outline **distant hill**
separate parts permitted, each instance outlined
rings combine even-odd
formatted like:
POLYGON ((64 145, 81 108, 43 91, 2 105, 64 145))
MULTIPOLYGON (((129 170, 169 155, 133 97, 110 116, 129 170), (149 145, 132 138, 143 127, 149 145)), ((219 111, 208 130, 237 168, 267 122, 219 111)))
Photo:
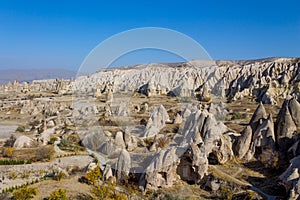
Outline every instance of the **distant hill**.
POLYGON ((36 80, 47 79, 52 79, 61 78, 68 79, 76 76, 76 72, 74 71, 63 69, 0 69, 0 85, 5 84, 10 81, 12 82, 16 79, 20 82, 36 80))

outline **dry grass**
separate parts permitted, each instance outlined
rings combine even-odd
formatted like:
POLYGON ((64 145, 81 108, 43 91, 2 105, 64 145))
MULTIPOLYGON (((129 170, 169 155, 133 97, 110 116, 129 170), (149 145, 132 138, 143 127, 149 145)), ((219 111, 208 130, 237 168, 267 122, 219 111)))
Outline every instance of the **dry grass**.
POLYGON ((47 147, 29 148, 18 149, 14 149, 12 159, 17 160, 30 160, 34 161, 37 160, 41 160, 42 157, 48 156, 48 153, 50 153, 49 155, 51 158, 53 151, 53 147, 51 146, 47 146, 47 147), (42 150, 41 148, 45 149, 49 149, 49 151, 41 151, 42 150), (37 155, 38 153, 39 155, 37 155), (40 154, 39 153, 40 151, 40 154))
POLYGON ((71 199, 75 199, 75 198, 78 194, 87 193, 89 194, 89 192, 92 188, 93 187, 86 184, 78 182, 78 180, 79 176, 75 176, 73 177, 64 179, 60 181, 51 180, 47 180, 33 185, 31 186, 38 189, 38 194, 34 199, 34 200, 38 200, 43 199, 47 197, 53 192, 58 189, 62 189, 66 190, 67 196, 71 199))

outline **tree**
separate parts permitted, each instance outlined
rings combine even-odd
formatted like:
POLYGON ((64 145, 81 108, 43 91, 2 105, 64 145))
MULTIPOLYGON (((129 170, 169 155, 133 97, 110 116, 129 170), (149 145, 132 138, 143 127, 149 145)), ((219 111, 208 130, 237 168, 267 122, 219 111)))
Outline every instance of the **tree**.
POLYGON ((88 184, 92 184, 94 185, 98 180, 102 178, 102 175, 99 167, 98 166, 96 167, 87 173, 87 174, 83 177, 87 180, 88 184))
POLYGON ((68 199, 66 194, 66 190, 62 189, 57 189, 59 190, 56 190, 50 194, 49 199, 50 200, 66 200, 68 199))
POLYGON ((15 200, 29 200, 33 198, 37 195, 37 189, 35 188, 30 188, 26 186, 27 187, 20 188, 22 189, 16 190, 13 194, 13 196, 15 200))
POLYGON ((94 187, 91 191, 91 193, 97 198, 95 199, 108 200, 112 199, 119 200, 126 200, 129 198, 126 195, 121 193, 117 191, 114 184, 109 183, 106 185, 99 185, 94 187))
POLYGON ((8 147, 4 149, 3 156, 8 157, 10 157, 11 158, 13 154, 14 149, 12 148, 14 147, 8 147))

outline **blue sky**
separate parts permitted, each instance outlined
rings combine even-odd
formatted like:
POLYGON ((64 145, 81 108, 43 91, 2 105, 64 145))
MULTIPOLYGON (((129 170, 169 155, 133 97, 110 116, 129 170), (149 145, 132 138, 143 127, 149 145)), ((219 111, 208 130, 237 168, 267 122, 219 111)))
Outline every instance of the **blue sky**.
MULTIPOLYGON (((172 29, 190 36, 202 45, 213 59, 250 59, 279 56, 286 57, 300 57, 300 1, 213 1, 192 1, 188 0, 182 1, 82 1, 54 1, 41 0, 37 1, 26 0, 0 0, 0 69, 5 68, 63 68, 76 70, 90 51, 101 42, 115 34, 130 29, 142 27, 162 27, 172 29)), ((160 62, 176 62, 181 60, 177 56, 164 52, 148 51, 142 52, 136 52, 123 56, 113 64, 118 65, 129 65, 137 63, 160 62)))

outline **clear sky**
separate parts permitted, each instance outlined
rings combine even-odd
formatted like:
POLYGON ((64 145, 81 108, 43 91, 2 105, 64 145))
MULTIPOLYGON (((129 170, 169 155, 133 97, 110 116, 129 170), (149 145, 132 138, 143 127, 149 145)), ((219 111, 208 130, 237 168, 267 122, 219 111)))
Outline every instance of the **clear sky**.
MULTIPOLYGON (((300 57, 300 0, 284 1, 265 1, 261 0, 243 1, 216 1, 212 0, 200 1, 192 1, 188 0, 182 1, 155 1, 91 1, 35 0, 0 0, 0 69, 5 68, 63 68, 76 70, 89 52, 102 41, 115 34, 130 29, 142 27, 164 27, 181 32, 193 38, 203 46, 213 59, 252 59, 266 57, 300 57)), ((148 50, 143 53, 138 53, 123 57, 116 64, 121 65, 128 65, 137 63, 181 61, 178 57, 167 53, 152 52, 148 50)))

